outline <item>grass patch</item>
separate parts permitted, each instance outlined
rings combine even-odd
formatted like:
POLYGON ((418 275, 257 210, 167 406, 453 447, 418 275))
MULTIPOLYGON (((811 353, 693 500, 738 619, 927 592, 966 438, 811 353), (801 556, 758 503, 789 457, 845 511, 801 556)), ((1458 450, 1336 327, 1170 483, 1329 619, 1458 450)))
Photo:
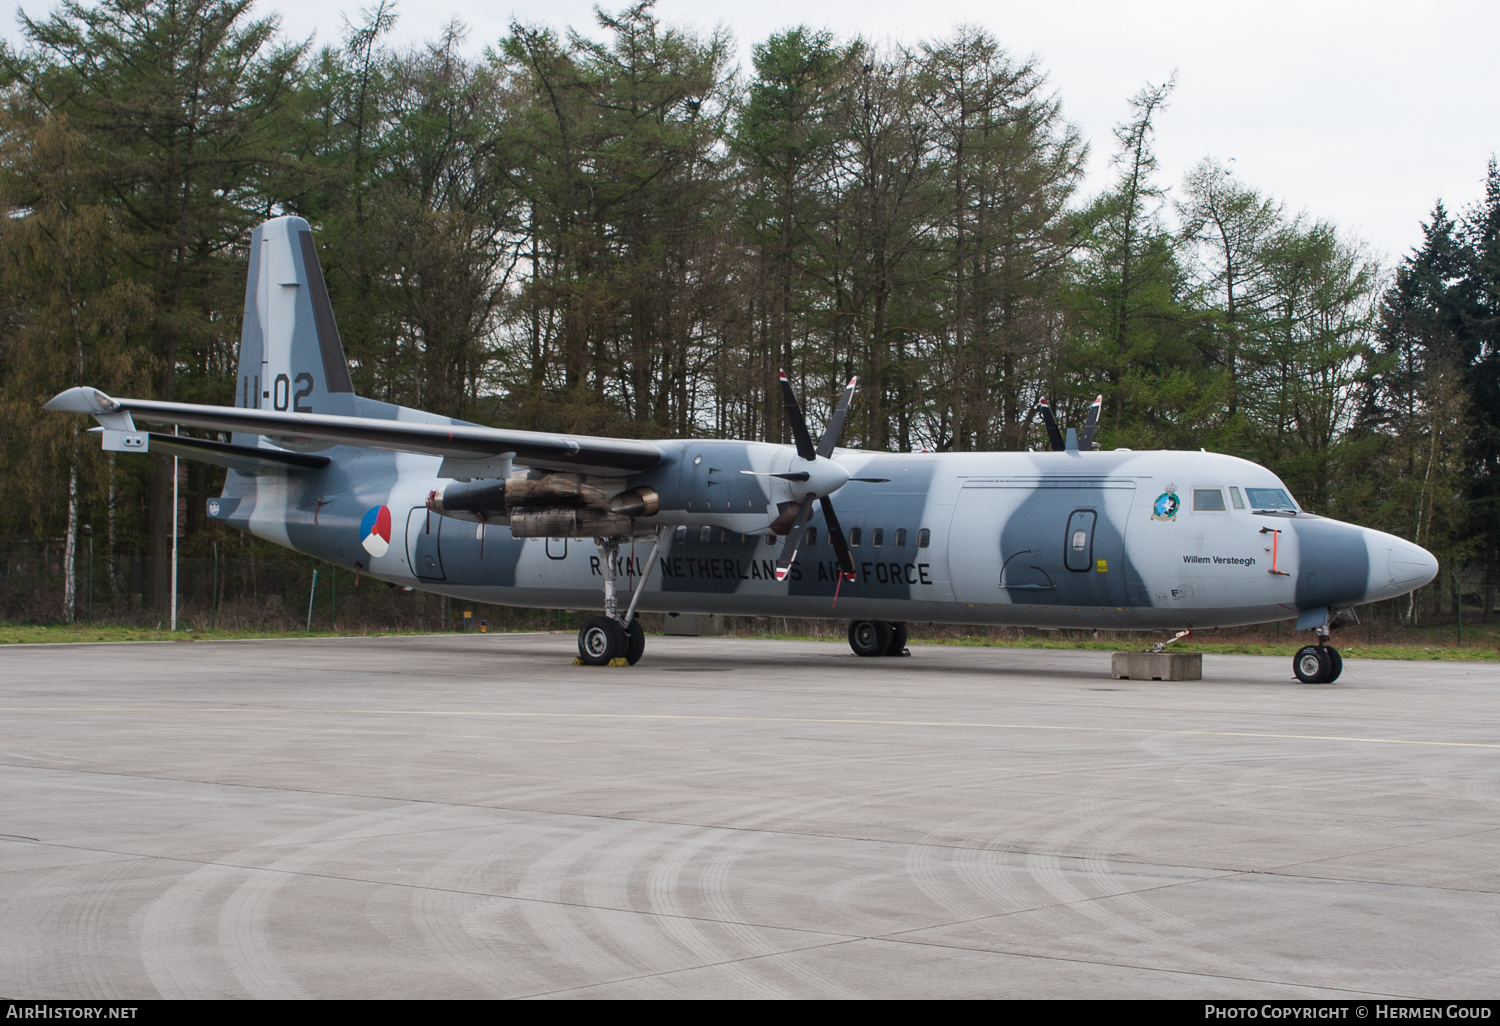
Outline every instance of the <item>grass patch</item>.
MULTIPOLYGON (((321 637, 406 636, 453 632, 460 621, 450 618, 447 629, 409 622, 383 623, 367 621, 307 631, 275 623, 210 629, 202 620, 185 624, 174 633, 163 625, 134 623, 0 624, 0 644, 171 642, 321 637)), ((1416 661, 1500 662, 1500 625, 1465 625, 1463 646, 1457 646, 1453 624, 1424 627, 1392 625, 1373 631, 1361 626, 1335 633, 1333 643, 1346 659, 1378 659, 1416 661)), ((1121 632, 1073 630, 1040 631, 1011 628, 912 623, 910 629, 911 644, 1057 650, 1138 651, 1170 636, 1167 632, 1121 632)), ((1289 626, 1263 625, 1258 627, 1204 632, 1170 645, 1168 651, 1289 657, 1312 640, 1311 633, 1295 634, 1289 626)), ((725 617, 725 633, 734 637, 774 640, 844 641, 848 622, 767 617, 725 617)), ((490 633, 548 630, 573 631, 588 614, 501 610, 486 608, 490 633)), ((662 614, 641 615, 648 634, 661 634, 662 614)))
POLYGON ((163 627, 159 628, 95 623, 87 624, 26 625, 0 624, 0 644, 163 642, 186 642, 216 640, 241 640, 263 638, 374 636, 424 633, 410 630, 367 631, 350 633, 318 630, 312 632, 283 630, 200 630, 181 628, 175 632, 163 627))

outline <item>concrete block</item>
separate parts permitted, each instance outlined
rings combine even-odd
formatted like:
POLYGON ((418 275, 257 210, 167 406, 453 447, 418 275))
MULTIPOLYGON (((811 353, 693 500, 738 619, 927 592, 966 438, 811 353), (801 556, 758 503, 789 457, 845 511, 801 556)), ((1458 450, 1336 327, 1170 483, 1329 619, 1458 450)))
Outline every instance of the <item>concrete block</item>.
POLYGON ((1161 680, 1202 680, 1202 653, 1184 652, 1115 652, 1112 657, 1112 679, 1161 680))

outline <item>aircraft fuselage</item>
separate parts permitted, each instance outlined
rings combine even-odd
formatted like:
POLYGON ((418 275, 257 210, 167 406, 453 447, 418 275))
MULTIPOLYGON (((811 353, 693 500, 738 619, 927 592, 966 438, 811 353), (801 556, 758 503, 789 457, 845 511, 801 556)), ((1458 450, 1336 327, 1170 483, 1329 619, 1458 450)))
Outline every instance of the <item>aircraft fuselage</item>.
MULTIPOLYGON (((1317 607, 1346 607, 1401 595, 1436 572, 1431 555, 1399 538, 1288 508, 1256 509, 1248 497, 1286 489, 1272 473, 1243 459, 1203 452, 888 454, 839 449, 835 459, 853 476, 889 479, 876 484, 853 481, 838 489, 839 517, 855 558, 855 579, 842 581, 821 515, 815 516, 787 581, 776 581, 774 562, 781 541, 766 528, 780 503, 793 499, 796 485, 742 471, 780 470, 790 462, 790 447, 751 442, 663 441, 672 458, 624 484, 651 487, 663 497, 660 513, 637 521, 637 543, 621 549, 615 567, 622 589, 634 590, 658 528, 664 532, 659 562, 648 574, 638 608, 651 611, 1125 629, 1203 628, 1283 620, 1317 607)), ((453 482, 438 477, 439 457, 351 448, 319 472, 231 474, 222 498, 210 501, 210 515, 262 537, 386 581, 471 601, 523 607, 594 609, 602 607, 603 555, 588 538, 515 538, 505 523, 478 523, 430 512, 427 499, 453 482), (378 556, 362 544, 361 523, 382 505, 389 513, 391 538, 378 556)))

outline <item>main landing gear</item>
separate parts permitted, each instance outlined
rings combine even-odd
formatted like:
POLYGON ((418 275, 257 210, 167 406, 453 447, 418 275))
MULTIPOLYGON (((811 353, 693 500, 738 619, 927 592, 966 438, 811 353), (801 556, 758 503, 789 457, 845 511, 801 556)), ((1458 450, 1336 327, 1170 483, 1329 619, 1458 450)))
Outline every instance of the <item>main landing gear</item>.
POLYGON ((1321 684, 1331 683, 1340 677, 1343 665, 1341 656, 1337 649, 1328 646, 1329 632, 1328 627, 1318 628, 1318 644, 1302 647, 1294 656, 1293 667, 1296 676, 1302 683, 1321 684))
POLYGON ((645 635, 638 619, 632 617, 628 624, 607 616, 595 616, 588 620, 578 634, 579 659, 582 664, 597 666, 610 665, 614 660, 623 659, 627 665, 635 665, 644 653, 645 635))
POLYGON ((616 576, 620 546, 625 539, 617 537, 595 539, 601 558, 601 571, 604 581, 605 614, 588 619, 578 634, 579 664, 592 666, 635 665, 645 652, 645 633, 634 613, 645 583, 653 568, 660 549, 662 534, 658 531, 649 557, 637 580, 633 596, 625 613, 621 615, 617 609, 616 576))
POLYGON ((848 633, 849 644, 855 654, 862 657, 895 656, 910 655, 906 648, 909 633, 905 622, 870 621, 852 621, 848 633))

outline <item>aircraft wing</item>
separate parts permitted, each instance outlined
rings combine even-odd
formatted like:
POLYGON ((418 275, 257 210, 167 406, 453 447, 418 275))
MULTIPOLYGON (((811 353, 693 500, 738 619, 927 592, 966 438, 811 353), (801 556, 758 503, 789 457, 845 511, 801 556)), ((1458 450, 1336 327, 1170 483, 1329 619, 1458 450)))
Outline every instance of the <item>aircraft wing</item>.
POLYGON ((226 407, 147 400, 113 398, 96 389, 79 386, 59 394, 45 405, 47 410, 95 415, 105 427, 132 430, 127 421, 136 418, 146 422, 261 435, 289 449, 307 449, 339 444, 436 455, 461 461, 508 456, 523 465, 615 476, 637 473, 654 467, 664 458, 660 447, 647 441, 500 429, 461 423, 441 423, 226 407))

